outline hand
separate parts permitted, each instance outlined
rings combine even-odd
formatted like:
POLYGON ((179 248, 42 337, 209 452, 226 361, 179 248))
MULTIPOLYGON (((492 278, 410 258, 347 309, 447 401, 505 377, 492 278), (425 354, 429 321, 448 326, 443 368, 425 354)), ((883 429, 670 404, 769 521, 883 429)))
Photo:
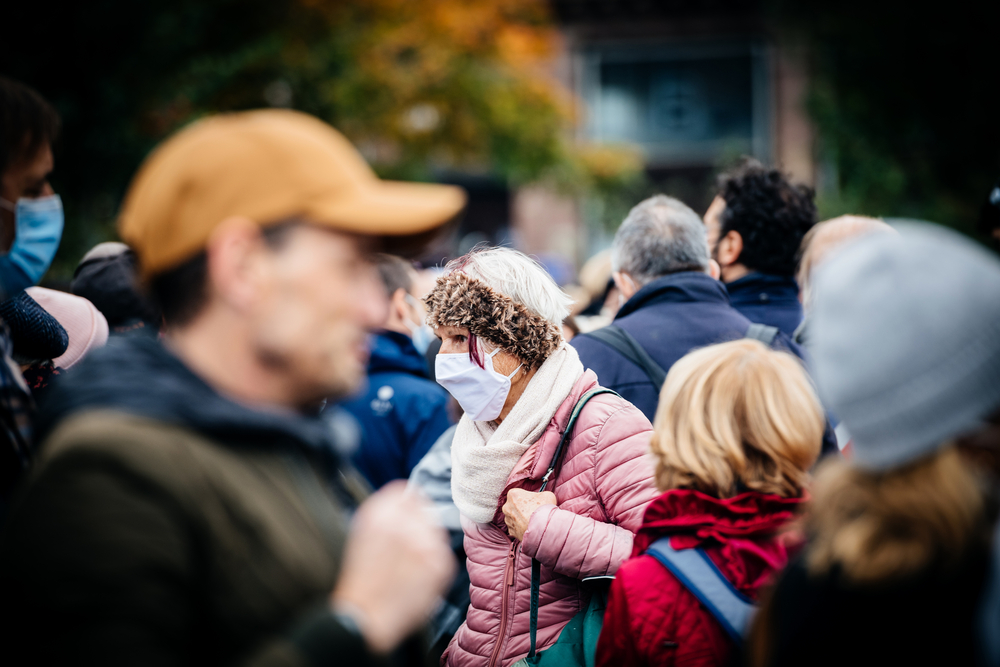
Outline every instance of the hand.
POLYGON ((343 566, 336 588, 331 596, 331 604, 336 608, 356 613, 355 619, 370 649, 376 654, 387 654, 429 618, 439 598, 447 589, 453 579, 456 565, 445 530, 432 522, 423 499, 405 491, 405 482, 389 484, 366 501, 356 513, 344 554, 343 566))
POLYGON ((508 493, 506 501, 502 508, 509 534, 517 540, 522 540, 528 527, 531 515, 540 507, 544 505, 557 505, 556 495, 548 491, 537 493, 527 491, 523 489, 511 489, 508 493))

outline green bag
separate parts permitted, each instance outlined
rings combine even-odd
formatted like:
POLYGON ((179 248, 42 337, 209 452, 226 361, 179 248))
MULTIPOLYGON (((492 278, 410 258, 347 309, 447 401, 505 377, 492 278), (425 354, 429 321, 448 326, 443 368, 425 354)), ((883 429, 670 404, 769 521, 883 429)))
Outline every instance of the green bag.
MULTIPOLYGON (((555 644, 541 652, 532 651, 529 656, 517 662, 514 667, 594 667, 598 639, 602 629, 607 600, 608 583, 594 583, 590 601, 586 608, 571 619, 561 632, 555 644)), ((537 606, 533 606, 532 610, 536 619, 531 628, 531 646, 534 647, 537 627, 537 606)))
MULTIPOLYGON (((592 590, 588 607, 571 619, 561 632, 555 644, 542 652, 536 652, 537 621, 539 601, 540 577, 540 562, 532 559, 532 570, 529 626, 530 632, 530 649, 527 657, 515 663, 514 667, 594 667, 597 642, 602 629, 608 590, 612 577, 592 577, 584 580, 592 590)), ((543 478, 539 491, 544 491, 559 462, 565 443, 569 438, 581 411, 588 401, 595 396, 604 393, 618 394, 610 389, 597 388, 582 396, 573 411, 547 471, 543 478)))

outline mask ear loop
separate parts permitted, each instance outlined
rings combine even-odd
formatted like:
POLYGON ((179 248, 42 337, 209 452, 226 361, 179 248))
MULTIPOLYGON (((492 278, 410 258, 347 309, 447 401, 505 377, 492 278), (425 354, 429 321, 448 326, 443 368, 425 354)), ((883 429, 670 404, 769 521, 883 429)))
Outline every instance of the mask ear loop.
POLYGON ((407 292, 404 296, 404 300, 418 313, 424 310, 421 305, 420 301, 415 297, 407 292))
MULTIPOLYGON (((502 349, 498 346, 491 352, 487 354, 487 358, 490 359, 490 364, 492 368, 493 366, 492 358, 502 349)), ((508 380, 513 378, 517 373, 523 366, 525 364, 521 363, 510 375, 505 376, 508 380)))

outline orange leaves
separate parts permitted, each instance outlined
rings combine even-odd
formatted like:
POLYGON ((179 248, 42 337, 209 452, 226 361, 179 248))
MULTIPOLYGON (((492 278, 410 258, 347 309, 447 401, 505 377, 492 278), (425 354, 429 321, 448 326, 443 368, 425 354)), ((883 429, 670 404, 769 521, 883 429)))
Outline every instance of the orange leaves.
MULTIPOLYGON (((405 178, 428 178, 437 168, 490 172, 513 183, 559 180, 564 188, 579 192, 630 179, 641 166, 627 150, 609 149, 595 153, 571 144, 576 107, 575 97, 551 74, 563 48, 546 0, 301 0, 328 17, 328 52, 337 57, 324 66, 331 75, 320 83, 324 107, 310 110, 328 119, 361 147, 365 155, 382 174, 405 178)), ((325 52, 313 46, 313 54, 325 52)))
POLYGON ((555 146, 571 120, 567 92, 547 76, 546 67, 555 50, 557 33, 548 22, 548 8, 544 0, 367 0, 355 2, 328 2, 322 8, 330 15, 330 39, 343 59, 336 75, 326 85, 332 105, 327 117, 356 140, 379 149, 369 151, 378 168, 395 173, 399 168, 420 172, 434 167, 491 169, 506 177, 532 178, 559 159, 555 146))
POLYGON ((585 170, 590 173, 593 178, 604 181, 618 178, 625 174, 635 174, 641 172, 644 167, 644 160, 640 151, 631 147, 618 145, 599 145, 591 144, 580 147, 577 152, 577 156, 585 170))

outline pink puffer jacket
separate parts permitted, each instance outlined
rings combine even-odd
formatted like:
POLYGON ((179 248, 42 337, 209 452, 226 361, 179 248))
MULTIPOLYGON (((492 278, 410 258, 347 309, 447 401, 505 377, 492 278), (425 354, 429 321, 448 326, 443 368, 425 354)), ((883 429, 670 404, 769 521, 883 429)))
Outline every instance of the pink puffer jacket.
POLYGON ((554 491, 559 506, 542 506, 532 515, 522 543, 509 538, 501 509, 511 488, 538 489, 574 407, 581 396, 598 385, 596 374, 587 370, 536 443, 528 449, 511 472, 492 524, 477 524, 462 517, 471 586, 471 602, 466 622, 459 628, 441 662, 452 667, 505 667, 526 656, 529 650, 529 625, 531 561, 534 556, 542 563, 537 640, 539 651, 554 643, 565 624, 589 602, 579 582, 586 577, 614 574, 631 552, 634 533, 639 528, 646 506, 659 495, 654 485, 652 456, 649 452, 650 423, 636 407, 611 393, 595 396, 582 411, 564 451, 561 464, 547 490, 554 491))

